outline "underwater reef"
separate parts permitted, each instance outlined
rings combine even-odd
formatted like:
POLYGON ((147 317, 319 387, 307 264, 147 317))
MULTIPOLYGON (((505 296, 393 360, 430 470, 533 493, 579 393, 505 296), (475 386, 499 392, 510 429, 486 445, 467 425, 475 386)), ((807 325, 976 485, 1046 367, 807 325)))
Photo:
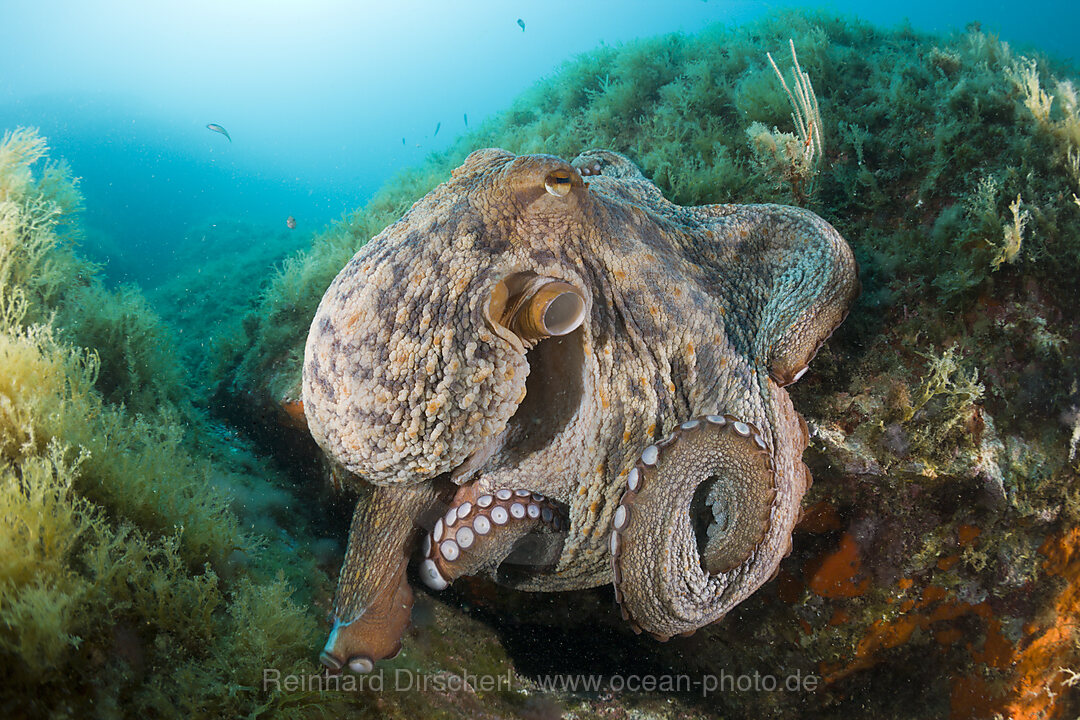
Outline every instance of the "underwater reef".
MULTIPOLYGON (((539 624, 582 630, 601 624, 653 666, 694 671, 795 669, 818 674, 823 684, 810 696, 752 693, 710 699, 709 707, 766 707, 778 715, 857 707, 892 716, 1067 716, 1075 707, 1077 647, 1078 438, 1077 327, 1069 313, 1080 257, 1080 123, 1073 69, 1015 51, 975 26, 949 37, 930 37, 905 29, 889 31, 826 16, 787 14, 735 29, 719 28, 694 37, 670 36, 592 52, 568 64, 452 149, 386 186, 369 205, 316 238, 311 251, 289 259, 255 308, 222 392, 252 398, 253 413, 278 414, 298 397, 304 327, 329 281, 362 243, 398 217, 474 149, 487 146, 572 157, 587 147, 607 147, 630 156, 674 203, 775 202, 803 205, 825 217, 850 241, 859 260, 864 291, 852 313, 791 394, 810 424, 812 446, 805 457, 816 479, 790 556, 777 579, 709 631, 662 645, 628 638, 605 592, 568 597, 539 624), (823 123, 821 156, 810 163, 767 51, 790 78, 789 38, 816 91, 823 123)), ((488 618, 535 622, 534 600, 484 588, 482 603, 465 589, 456 600, 488 618)), ((539 666, 551 673, 575 664, 552 656, 539 666)))
POLYGON ((6 716, 405 717, 836 717, 1071 718, 1080 713, 1080 335, 1073 307, 1080 288, 1080 72, 1034 53, 1018 52, 974 25, 947 38, 879 28, 826 15, 784 13, 748 25, 602 47, 572 61, 452 147, 387 184, 370 203, 327 229, 265 277, 239 323, 202 312, 165 321, 135 287, 109 288, 77 251, 80 198, 69 168, 46 160, 44 141, 30 130, 8 132, 0 145, 0 620, 0 709, 6 716), (264 686, 264 669, 315 678, 353 497, 336 498, 316 450, 297 417, 303 347, 311 318, 326 286, 359 248, 482 146, 571 158, 593 146, 623 152, 676 204, 777 202, 805 206, 838 228, 857 254, 864 292, 791 394, 809 426, 812 486, 781 573, 716 625, 663 644, 636 634, 621 619, 610 588, 537 596, 469 578, 438 594, 419 592, 402 654, 386 663, 387 687, 264 686), (771 59, 791 83, 790 41, 814 86, 822 122, 815 138, 801 132, 771 59), (696 686, 571 688, 549 680, 582 674, 692 679, 696 686), (387 692, 397 672, 428 683, 403 692, 387 692), (759 681, 796 676, 815 681, 784 691, 759 681), (700 681, 726 675, 734 684, 705 693, 700 681), (507 678, 489 689, 478 678, 507 678))

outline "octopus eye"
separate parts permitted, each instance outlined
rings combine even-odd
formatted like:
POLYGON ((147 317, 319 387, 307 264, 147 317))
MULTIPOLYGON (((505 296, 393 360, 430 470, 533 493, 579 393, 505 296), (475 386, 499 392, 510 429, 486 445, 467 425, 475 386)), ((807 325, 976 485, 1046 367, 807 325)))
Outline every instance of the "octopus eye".
POLYGON ((584 320, 585 310, 585 297, 576 287, 563 281, 530 273, 519 273, 500 281, 493 291, 489 303, 489 316, 499 324, 515 333, 529 348, 544 338, 566 335, 578 328, 584 320))
POLYGON ((570 191, 572 187, 572 175, 568 170, 560 169, 549 173, 545 179, 545 189, 552 195, 559 197, 565 197, 570 191))

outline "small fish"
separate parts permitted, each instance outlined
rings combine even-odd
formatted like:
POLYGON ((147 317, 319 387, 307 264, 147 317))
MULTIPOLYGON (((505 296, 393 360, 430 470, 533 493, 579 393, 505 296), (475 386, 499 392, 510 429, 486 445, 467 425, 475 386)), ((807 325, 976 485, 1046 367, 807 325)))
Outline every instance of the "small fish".
POLYGON ((404 146, 406 145, 406 141, 404 137, 402 137, 402 145, 404 146))
POLYGON ((526 27, 525 23, 523 19, 519 18, 517 21, 517 23, 521 28, 524 33, 526 28, 526 27))
POLYGON ((464 124, 467 128, 468 124, 468 117, 466 112, 463 116, 464 122, 464 124))
POLYGON ((437 135, 441 127, 441 121, 437 122, 435 130, 432 137, 437 136, 437 135))
POLYGON ((218 124, 214 123, 206 124, 206 128, 214 132, 219 133, 223 135, 231 142, 231 138, 227 130, 222 126, 218 124))
POLYGON ((296 219, 290 215, 286 220, 286 225, 288 229, 293 230, 297 227, 296 219))

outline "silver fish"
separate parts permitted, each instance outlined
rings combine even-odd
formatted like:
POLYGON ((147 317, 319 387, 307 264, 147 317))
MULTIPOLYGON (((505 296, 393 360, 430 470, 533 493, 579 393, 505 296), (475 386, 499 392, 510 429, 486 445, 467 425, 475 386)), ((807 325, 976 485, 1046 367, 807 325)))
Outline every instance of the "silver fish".
POLYGON ((227 130, 222 126, 218 124, 214 123, 210 123, 205 126, 211 131, 219 133, 223 135, 231 142, 231 138, 227 130))

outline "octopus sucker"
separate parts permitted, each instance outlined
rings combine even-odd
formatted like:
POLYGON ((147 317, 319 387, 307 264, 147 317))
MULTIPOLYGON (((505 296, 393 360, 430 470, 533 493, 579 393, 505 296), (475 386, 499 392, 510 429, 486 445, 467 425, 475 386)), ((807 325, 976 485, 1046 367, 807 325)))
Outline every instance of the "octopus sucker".
POLYGON ((446 513, 455 519, 453 527, 439 521, 424 543, 420 576, 433 590, 442 590, 460 576, 486 574, 496 577, 501 567, 503 571, 531 572, 538 568, 550 568, 559 557, 567 526, 562 507, 539 493, 504 488, 494 492, 478 495, 475 504, 467 500, 456 502, 446 513))
POLYGON ((756 427, 731 415, 711 415, 682 423, 664 444, 645 447, 635 467, 639 479, 625 491, 614 514, 610 539, 613 577, 621 606, 648 632, 664 639, 696 629, 704 618, 719 619, 731 605, 729 587, 740 580, 735 572, 753 558, 760 569, 777 565, 782 555, 773 558, 761 557, 777 498, 776 479, 768 445, 756 427), (677 562, 679 571, 672 577, 662 568, 677 562), (687 575, 700 575, 689 587, 683 582, 687 575), (680 608, 686 597, 692 597, 698 604, 680 608))
POLYGON ((848 244, 828 223, 805 209, 775 205, 675 206, 626 156, 592 149, 569 161, 550 155, 521 155, 491 148, 475 151, 441 184, 358 251, 329 286, 312 321, 305 350, 301 405, 308 429, 342 479, 360 489, 322 661, 333 670, 367 671, 399 650, 413 600, 405 566, 415 558, 422 581, 436 591, 465 575, 483 575, 522 591, 560 591, 611 583, 630 630, 663 640, 713 623, 777 572, 811 478, 801 459, 809 432, 783 387, 802 378, 815 354, 846 316, 859 290, 858 270, 848 244))

